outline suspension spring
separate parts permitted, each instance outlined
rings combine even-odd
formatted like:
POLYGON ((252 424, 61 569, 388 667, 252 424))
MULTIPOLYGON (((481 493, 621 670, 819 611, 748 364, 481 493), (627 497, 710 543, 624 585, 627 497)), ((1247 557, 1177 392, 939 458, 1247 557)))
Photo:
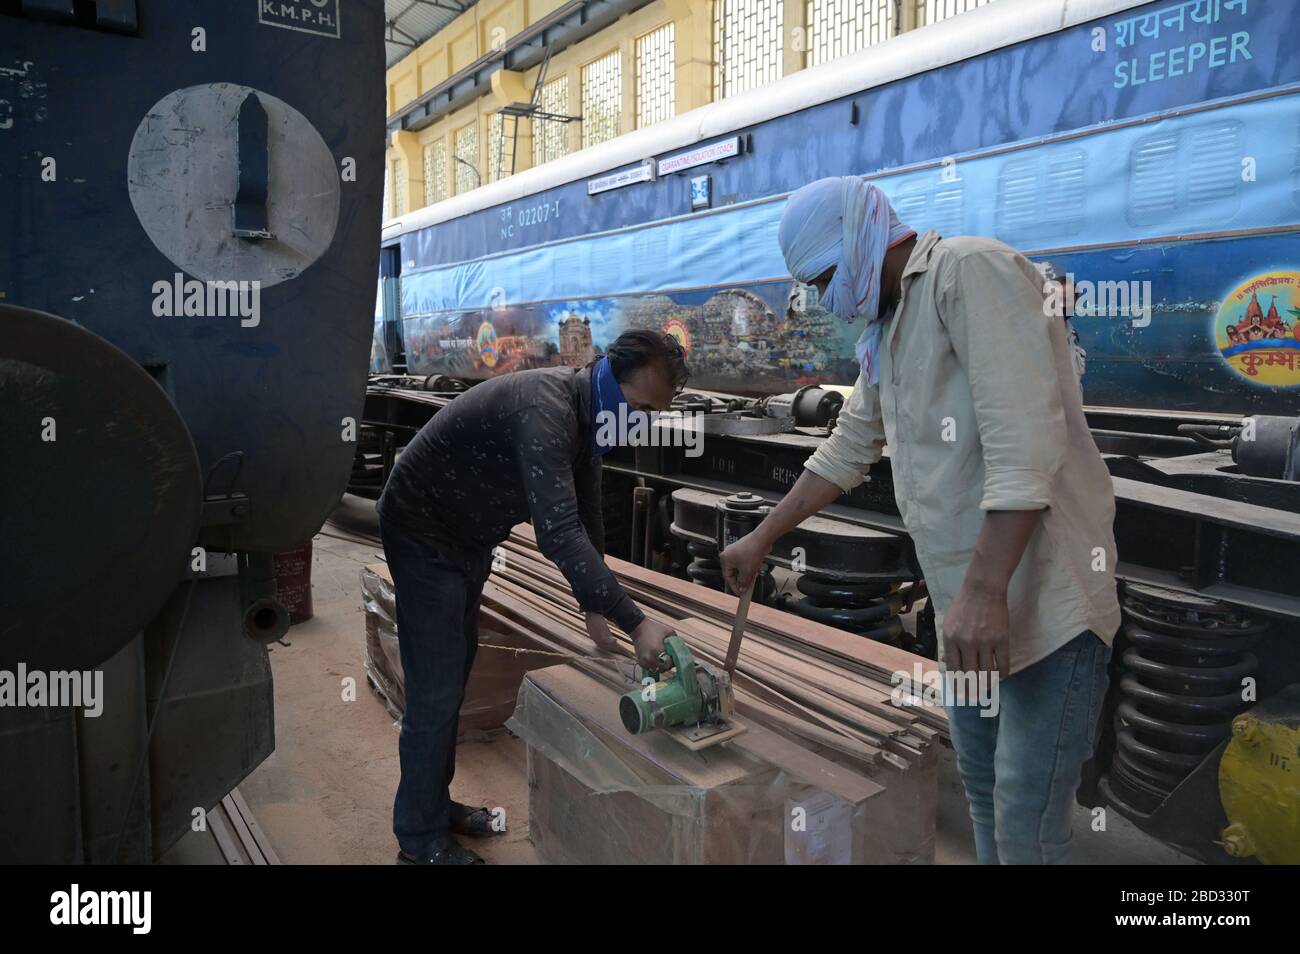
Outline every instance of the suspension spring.
POLYGON ((839 580, 813 573, 805 573, 795 582, 801 597, 783 593, 778 602, 783 608, 809 619, 893 645, 901 645, 907 635, 898 616, 908 600, 908 592, 901 590, 899 582, 886 580, 865 582, 839 580))
POLYGON ((1120 644, 1119 701, 1115 714, 1116 747, 1109 778, 1110 791, 1130 808, 1145 815, 1153 812, 1230 732, 1232 718, 1251 704, 1243 698, 1243 682, 1258 670, 1257 657, 1250 651, 1269 625, 1231 605, 1152 586, 1125 583, 1121 592, 1123 619, 1120 644))

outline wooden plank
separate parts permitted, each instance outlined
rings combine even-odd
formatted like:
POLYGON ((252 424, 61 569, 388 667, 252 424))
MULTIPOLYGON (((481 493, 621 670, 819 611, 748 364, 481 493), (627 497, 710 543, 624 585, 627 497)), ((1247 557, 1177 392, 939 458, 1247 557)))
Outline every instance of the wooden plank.
MULTIPOLYGON (((820 689, 819 685, 802 677, 793 665, 784 671, 778 670, 757 657, 757 647, 746 647, 749 656, 745 663, 744 672, 764 676, 769 683, 774 680, 786 686, 784 691, 793 698, 846 722, 859 725, 883 736, 906 733, 908 725, 881 718, 865 704, 846 702, 820 689)), ((698 639, 707 641, 715 657, 722 636, 721 628, 707 622, 694 619, 686 619, 678 622, 677 629, 698 639)))
POLYGON ((732 743, 758 758, 777 766, 796 779, 821 789, 856 806, 884 791, 883 786, 788 740, 756 725, 750 733, 732 743))
MULTIPOLYGON (((911 672, 914 665, 920 663, 924 672, 939 669, 936 662, 881 643, 867 641, 840 630, 759 604, 752 607, 750 617, 757 625, 791 633, 796 638, 812 640, 820 646, 886 673, 897 671, 911 672)), ((734 618, 739 601, 736 597, 689 582, 679 580, 613 557, 606 557, 606 564, 619 576, 640 583, 665 589, 721 612, 728 619, 734 618)), ((535 537, 530 526, 523 524, 514 528, 513 534, 535 545, 535 537)))
MULTIPOLYGON (((882 682, 878 656, 882 650, 910 660, 920 658, 834 630, 835 640, 853 646, 850 655, 819 643, 821 624, 755 606, 755 613, 779 618, 791 632, 780 632, 760 623, 748 626, 733 684, 739 714, 853 759, 858 764, 888 766, 901 770, 928 761, 926 753, 939 732, 924 723, 944 724, 943 712, 896 708, 889 697, 893 687, 882 682)), ((622 692, 634 685, 635 671, 619 667, 628 666, 633 653, 629 637, 612 630, 621 643, 619 657, 599 656, 585 630, 585 619, 563 575, 538 552, 529 538, 517 535, 504 545, 506 560, 484 589, 484 619, 499 628, 543 641, 611 689, 622 692)), ((635 568, 641 580, 623 580, 648 616, 674 627, 704 664, 720 667, 728 636, 724 630, 738 601, 698 585, 635 568)), ((619 573, 631 566, 612 559, 611 564, 619 573)))
MULTIPOLYGON (((842 662, 837 666, 811 658, 788 643, 779 646, 760 633, 751 633, 747 636, 742 658, 767 655, 769 659, 779 657, 783 664, 769 667, 778 671, 788 670, 790 661, 798 661, 806 681, 811 681, 847 702, 851 702, 886 722, 910 725, 923 721, 945 725, 945 718, 941 710, 926 711, 925 707, 896 708, 892 703, 890 695, 894 686, 885 686, 865 673, 846 671, 842 662), (812 668, 815 664, 817 673, 814 678, 812 668)), ((677 604, 670 600, 643 601, 643 609, 652 617, 659 618, 680 629, 681 616, 698 607, 677 604), (673 610, 665 614, 664 609, 673 610)), ((512 561, 513 574, 540 574, 526 553, 521 553, 516 561, 512 561)), ((876 725, 876 730, 884 734, 891 734, 883 725, 876 725)), ((554 585, 564 585, 561 577, 554 585)), ((705 619, 707 625, 717 625, 705 619)), ((929 739, 918 739, 922 744, 929 739)), ((703 589, 687 583, 697 590, 703 589)))
MULTIPOLYGON (((938 669, 936 662, 808 620, 767 607, 755 606, 747 629, 746 644, 753 642, 821 667, 824 672, 840 672, 841 678, 836 684, 848 701, 862 705, 884 719, 912 724, 926 723, 946 735, 946 712, 932 705, 898 708, 891 701, 894 673, 903 675, 902 687, 916 692, 912 677, 918 665, 922 678, 938 669), (875 688, 852 690, 844 675, 860 675, 875 688), (882 662, 897 665, 898 669, 882 669, 882 662), (782 624, 784 631, 773 630, 774 621, 782 624)), ((647 608, 657 609, 675 618, 702 613, 710 622, 729 624, 738 602, 734 597, 611 558, 608 562, 616 570, 629 593, 647 608)), ((542 587, 541 581, 566 587, 557 570, 542 563, 528 535, 529 528, 521 526, 508 544, 510 573, 534 580, 527 585, 542 587)))

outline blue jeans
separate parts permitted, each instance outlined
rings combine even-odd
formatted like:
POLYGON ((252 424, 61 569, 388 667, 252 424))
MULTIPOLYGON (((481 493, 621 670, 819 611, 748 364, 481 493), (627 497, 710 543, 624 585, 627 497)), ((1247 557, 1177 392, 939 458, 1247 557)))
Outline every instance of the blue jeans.
POLYGON ((431 540, 381 520, 380 528, 387 562, 395 587, 397 635, 403 672, 405 704, 399 740, 400 778, 394 804, 394 833, 402 850, 417 856, 448 835, 450 816, 450 783, 454 774, 459 711, 477 648, 479 603, 484 580, 467 575, 463 562, 441 552, 431 540))
POLYGON ((1096 742, 1100 712, 1107 689, 1110 647, 1088 630, 1048 656, 997 684, 999 709, 995 716, 982 716, 985 707, 976 704, 946 705, 951 735, 973 822, 978 862, 982 864, 1061 864, 1069 861, 1073 801, 1080 782, 1082 766, 1090 758, 1096 742))

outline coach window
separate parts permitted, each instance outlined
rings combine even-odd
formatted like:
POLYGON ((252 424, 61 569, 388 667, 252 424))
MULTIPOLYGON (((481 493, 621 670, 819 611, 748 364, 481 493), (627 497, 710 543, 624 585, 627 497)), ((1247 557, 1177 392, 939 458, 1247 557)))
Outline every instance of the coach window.
POLYGON ((714 99, 719 100, 763 85, 782 76, 783 37, 782 0, 713 0, 714 61, 714 99))
POLYGON ((675 113, 675 25, 671 22, 636 39, 635 51, 636 128, 642 128, 672 117, 675 113))
POLYGON ((614 138, 619 134, 621 107, 621 57, 619 51, 614 51, 583 67, 581 74, 583 147, 599 144, 614 138))

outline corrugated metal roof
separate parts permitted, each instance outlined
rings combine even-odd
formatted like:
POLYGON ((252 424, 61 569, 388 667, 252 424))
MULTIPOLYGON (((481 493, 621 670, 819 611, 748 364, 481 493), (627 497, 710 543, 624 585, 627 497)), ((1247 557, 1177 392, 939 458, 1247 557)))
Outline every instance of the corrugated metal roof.
POLYGON ((457 17, 475 4, 478 0, 385 0, 385 31, 386 65, 390 67, 411 53, 416 48, 449 24, 457 17))

